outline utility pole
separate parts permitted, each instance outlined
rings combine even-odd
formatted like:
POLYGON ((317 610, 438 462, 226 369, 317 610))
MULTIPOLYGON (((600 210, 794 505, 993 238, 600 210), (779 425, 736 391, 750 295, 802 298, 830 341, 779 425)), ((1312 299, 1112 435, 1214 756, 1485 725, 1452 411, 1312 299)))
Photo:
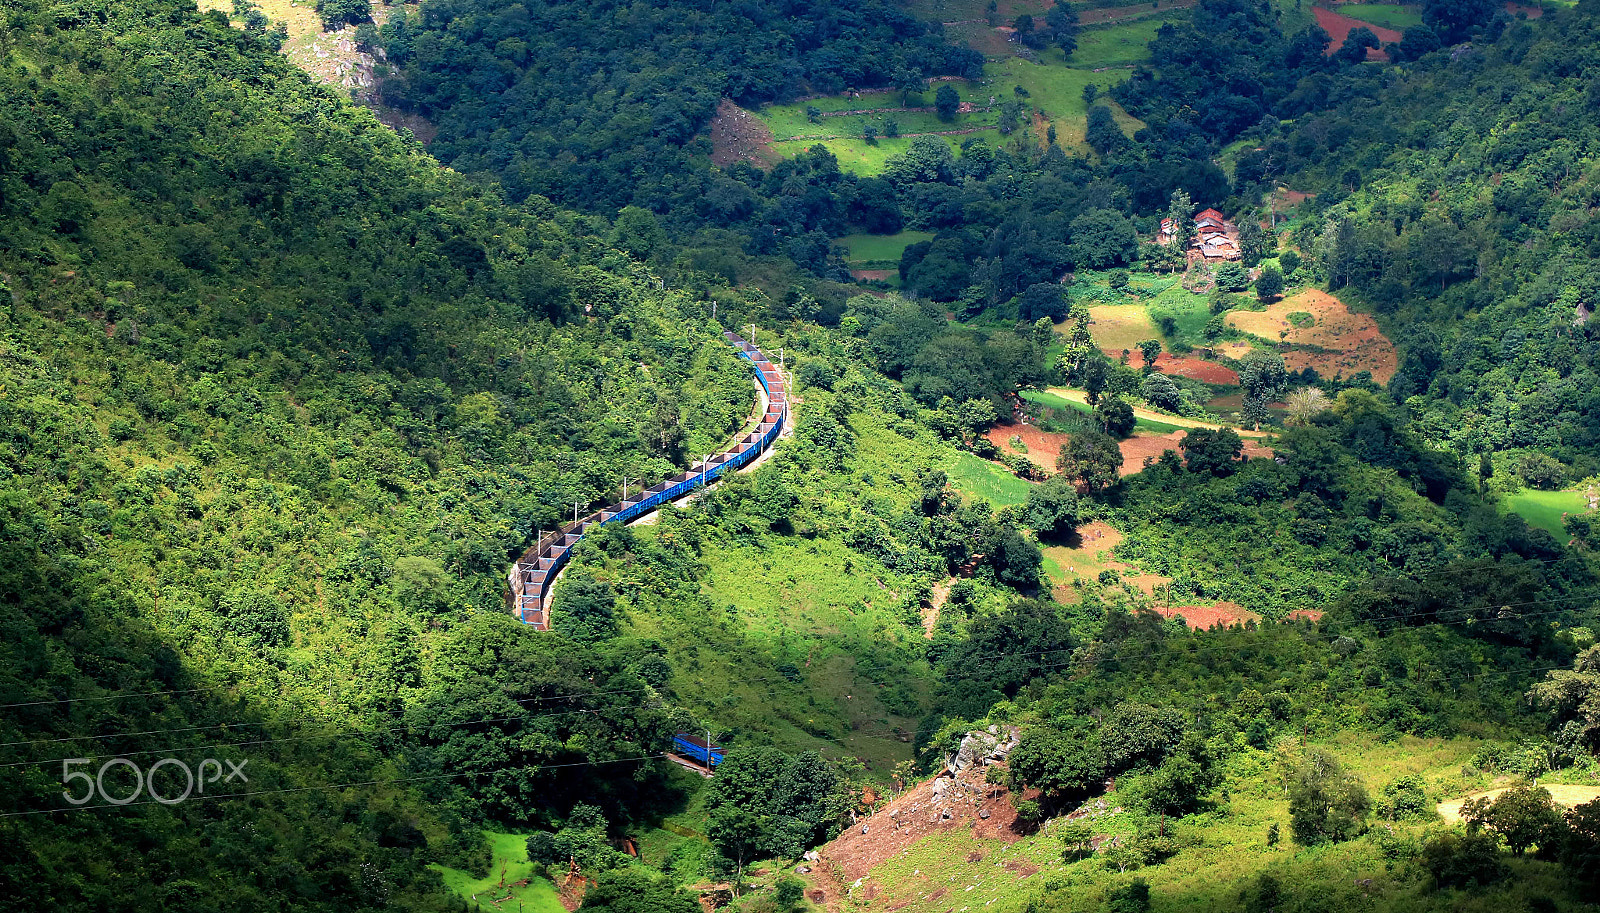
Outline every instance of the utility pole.
POLYGON ((706 732, 705 766, 708 773, 712 773, 712 735, 709 729, 706 732))
POLYGON ((702 461, 702 468, 700 486, 704 487, 706 483, 706 477, 709 466, 710 454, 707 454, 702 461))
POLYGON ((753 323, 747 327, 750 333, 749 341, 752 346, 756 345, 756 327, 753 323))
POLYGON ((717 309, 719 302, 713 299, 713 305, 711 317, 713 323, 716 319, 716 315, 717 309))
POLYGON ((574 501, 574 519, 573 523, 576 528, 578 523, 579 511, 582 501, 574 501))
POLYGON ((642 492, 642 478, 634 479, 630 480, 625 476, 622 483, 622 501, 625 502, 628 500, 628 488, 632 482, 637 482, 641 483, 641 494, 642 492))

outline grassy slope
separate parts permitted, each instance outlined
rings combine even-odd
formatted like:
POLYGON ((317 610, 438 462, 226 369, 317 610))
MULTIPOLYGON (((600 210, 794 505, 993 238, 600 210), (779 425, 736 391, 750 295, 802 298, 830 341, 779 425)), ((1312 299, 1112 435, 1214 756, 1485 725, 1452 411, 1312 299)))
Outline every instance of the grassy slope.
POLYGON ((1547 530, 1559 538, 1563 538, 1565 534, 1562 523, 1562 514, 1572 512, 1579 512, 1587 509, 1587 502, 1582 492, 1574 491, 1545 491, 1524 490, 1504 496, 1504 504, 1510 512, 1518 514, 1531 525, 1547 530))
POLYGON ((439 865, 429 866, 441 873, 445 886, 469 903, 476 894, 479 905, 492 901, 501 909, 508 909, 505 904, 514 903, 521 913, 565 913, 553 884, 545 878, 533 875, 535 865, 527 858, 525 834, 487 832, 486 836, 491 846, 494 861, 487 877, 475 878, 469 873, 439 865), (520 887, 515 884, 527 879, 528 884, 520 887))
POLYGON ((987 501, 996 508, 1023 504, 1032 485, 994 464, 969 453, 956 453, 946 468, 951 484, 964 493, 987 501))
MULTIPOLYGON (((1153 911, 1243 910, 1242 889, 1265 871, 1281 880, 1285 897, 1305 897, 1312 888, 1329 903, 1316 909, 1408 910, 1450 908, 1458 895, 1417 893, 1414 880, 1400 875, 1382 849, 1389 825, 1380 821, 1367 837, 1344 844, 1307 849, 1292 844, 1286 798, 1281 783, 1281 760, 1298 755, 1298 741, 1289 736, 1271 751, 1244 750, 1229 760, 1225 787, 1212 795, 1212 809, 1165 825, 1185 848, 1165 864, 1120 873, 1101 856, 1065 862, 1061 842, 1046 831, 1008 844, 957 831, 930 837, 875 869, 868 878, 890 893, 891 906, 909 898, 905 911, 944 911, 951 907, 1003 911, 1102 911, 1110 890, 1137 877, 1150 884, 1153 911), (1281 843, 1269 848, 1265 835, 1273 822, 1281 828, 1281 843), (1039 873, 1024 876, 1016 866, 1035 866, 1039 873), (941 889, 946 893, 935 901, 929 896, 941 889)), ((1387 744, 1359 734, 1345 734, 1324 744, 1378 796, 1384 785, 1406 774, 1420 774, 1432 799, 1448 799, 1479 788, 1483 777, 1465 778, 1459 771, 1479 745, 1474 740, 1405 738, 1387 744)), ((1543 866, 1529 865, 1500 890, 1515 896, 1531 885, 1558 897, 1543 866)), ((1092 818, 1095 835, 1131 835, 1134 817, 1125 813, 1092 818)), ((1402 839, 1428 827, 1425 822, 1392 824, 1402 839)), ((1124 807, 1124 798, 1114 793, 1105 796, 1107 809, 1124 807)))

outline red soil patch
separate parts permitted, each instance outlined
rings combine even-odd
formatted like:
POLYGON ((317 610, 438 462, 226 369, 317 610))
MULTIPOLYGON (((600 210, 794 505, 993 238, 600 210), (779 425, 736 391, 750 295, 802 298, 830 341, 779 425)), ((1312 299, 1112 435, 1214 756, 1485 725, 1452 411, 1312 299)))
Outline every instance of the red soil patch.
POLYGON ((1190 628, 1207 629, 1219 626, 1225 627, 1250 621, 1261 621, 1259 616, 1230 602, 1220 602, 1210 606, 1183 606, 1159 607, 1154 610, 1165 618, 1182 617, 1190 628))
POLYGON ((782 159, 772 147, 772 132, 754 116, 727 99, 723 99, 711 123, 712 161, 716 164, 725 167, 743 160, 758 167, 770 167, 782 159))
MULTIPOLYGON (((1142 471, 1144 458, 1149 457, 1154 461, 1159 459, 1163 451, 1170 449, 1182 454, 1180 443, 1187 434, 1188 428, 1163 435, 1141 434, 1122 441, 1119 445, 1124 457, 1124 464, 1121 471, 1123 475, 1131 475, 1142 471)), ((1275 451, 1263 445, 1256 438, 1242 438, 1244 456, 1249 459, 1275 457, 1275 451)))
MULTIPOLYGON (((1160 373, 1182 376, 1212 384, 1225 385, 1237 385, 1239 380, 1237 373, 1223 365, 1203 359, 1184 356, 1174 356, 1163 351, 1157 358, 1156 367, 1160 373)), ((1137 363, 1142 364, 1142 358, 1137 363)))
POLYGON ((898 270, 892 269, 886 269, 882 270, 851 270, 850 274, 854 279, 861 280, 888 280, 890 277, 898 275, 898 270))
MULTIPOLYGON (((915 899, 920 893, 937 891, 929 875, 886 882, 870 876, 876 868, 926 839, 941 840, 943 834, 960 829, 977 838, 1013 844, 1025 836, 1015 828, 1017 814, 1004 788, 984 783, 986 768, 979 766, 961 772, 943 800, 936 800, 933 780, 924 781, 845 829, 841 835, 818 849, 821 858, 806 879, 811 882, 809 894, 816 901, 816 888, 825 894, 820 902, 834 910, 851 890, 845 887, 862 878, 867 882, 852 890, 858 900, 869 897, 892 909, 897 902, 915 899), (986 810, 988 818, 979 817, 986 810)), ((1037 798, 1037 791, 1029 790, 1023 798, 1037 798)))
POLYGON ((1293 621, 1303 619, 1309 620, 1315 622, 1320 621, 1325 614, 1322 610, 1299 609, 1292 612, 1287 616, 1288 620, 1293 621))
POLYGON ((1525 14, 1527 19, 1537 19, 1542 18, 1544 12, 1543 8, 1526 6, 1512 2, 1507 2, 1503 5, 1507 12, 1514 16, 1520 13, 1525 14))
POLYGON ((1147 457, 1153 460, 1159 459, 1164 450, 1179 450, 1178 441, 1188 432, 1178 431, 1166 435, 1140 434, 1118 442, 1124 461, 1121 471, 1122 475, 1131 475, 1142 471, 1144 461, 1147 457))
MULTIPOLYGON (((1032 425, 1005 423, 992 428, 984 435, 1003 453, 1020 455, 1051 475, 1057 471, 1056 461, 1061 449, 1070 439, 1070 434, 1046 432, 1032 425), (1026 448, 1026 454, 1011 445, 1011 437, 1018 437, 1026 448)), ((1181 452, 1180 442, 1187 434, 1189 429, 1182 429, 1166 434, 1141 433, 1120 441, 1119 448, 1123 456, 1122 475, 1131 475, 1142 471, 1145 459, 1157 460, 1166 449, 1181 452)), ((1276 453, 1253 438, 1243 438, 1244 455, 1250 458, 1272 457, 1276 453)))
MULTIPOLYGON (((1357 28, 1365 27, 1371 30, 1382 44, 1399 42, 1403 36, 1400 32, 1382 27, 1317 6, 1312 9, 1317 24, 1329 34, 1332 40, 1329 45, 1326 52, 1330 56, 1342 46, 1350 31, 1357 28)), ((1368 48, 1367 59, 1385 61, 1389 59, 1386 52, 1368 48)))
POLYGON ((1070 436, 1063 433, 1047 433, 1032 425, 1005 423, 991 428, 986 434, 987 439, 1003 452, 1021 455, 1047 472, 1052 473, 1056 472, 1056 460, 1062 447, 1070 440, 1070 436), (1011 446, 1010 439, 1014 436, 1019 437, 1028 450, 1025 454, 1011 446))

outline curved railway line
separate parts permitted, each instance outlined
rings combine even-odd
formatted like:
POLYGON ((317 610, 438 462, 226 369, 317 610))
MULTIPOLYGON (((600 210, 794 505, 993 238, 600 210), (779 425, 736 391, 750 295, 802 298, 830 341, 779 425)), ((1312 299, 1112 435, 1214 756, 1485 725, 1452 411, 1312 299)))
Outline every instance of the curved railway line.
POLYGON ((599 510, 541 537, 520 556, 508 574, 513 612, 520 621, 539 630, 550 630, 550 595, 557 576, 570 559, 572 550, 590 528, 607 523, 626 523, 643 516, 756 460, 781 434, 789 415, 789 398, 783 373, 754 345, 733 332, 724 332, 722 337, 756 368, 756 380, 764 393, 766 407, 756 427, 740 436, 732 448, 703 461, 694 461, 687 470, 633 496, 599 510))

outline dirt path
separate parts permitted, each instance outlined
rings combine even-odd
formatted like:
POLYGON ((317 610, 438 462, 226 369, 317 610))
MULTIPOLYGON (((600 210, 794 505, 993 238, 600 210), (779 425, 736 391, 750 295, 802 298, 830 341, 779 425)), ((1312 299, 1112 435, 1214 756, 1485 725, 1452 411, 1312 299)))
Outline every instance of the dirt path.
MULTIPOLYGON (((1570 808, 1592 801, 1600 797, 1600 787, 1562 784, 1544 784, 1543 788, 1549 791, 1554 801, 1559 805, 1570 808)), ((1446 822, 1453 823, 1461 821, 1461 810, 1466 801, 1479 798, 1494 798, 1507 791, 1508 786, 1472 794, 1463 798, 1440 803, 1437 809, 1446 822)))
POLYGON ((925 639, 931 639, 943 607, 948 601, 950 591, 955 579, 952 577, 935 584, 931 588, 929 603, 923 610, 921 614, 921 619, 925 634, 925 639))
MULTIPOLYGON (((932 106, 922 106, 918 107, 891 107, 869 108, 835 111, 821 112, 820 117, 834 117, 856 115, 866 115, 901 112, 922 113, 934 113, 938 110, 932 106)), ((963 103, 960 113, 986 112, 995 110, 995 106, 976 106, 963 103)))
MULTIPOLYGON (((1182 428, 1189 428, 1215 430, 1230 426, 1156 412, 1142 406, 1130 404, 1137 418, 1173 425, 1182 428)), ((1079 404, 1088 405, 1086 392, 1067 388, 1048 388, 1045 392, 1079 404)), ((1261 438, 1267 437, 1269 433, 1234 427, 1233 430, 1242 437, 1261 438)))

